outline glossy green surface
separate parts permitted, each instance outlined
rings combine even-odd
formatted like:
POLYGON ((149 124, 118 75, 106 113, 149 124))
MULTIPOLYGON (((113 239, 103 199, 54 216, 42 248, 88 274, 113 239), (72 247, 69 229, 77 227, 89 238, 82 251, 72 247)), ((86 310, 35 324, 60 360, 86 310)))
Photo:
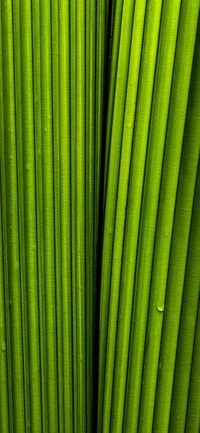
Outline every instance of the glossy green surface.
POLYGON ((0 5, 0 433, 199 433, 200 408, 199 337, 200 228, 199 206, 200 95, 199 0, 97 0, 1 0, 0 5))

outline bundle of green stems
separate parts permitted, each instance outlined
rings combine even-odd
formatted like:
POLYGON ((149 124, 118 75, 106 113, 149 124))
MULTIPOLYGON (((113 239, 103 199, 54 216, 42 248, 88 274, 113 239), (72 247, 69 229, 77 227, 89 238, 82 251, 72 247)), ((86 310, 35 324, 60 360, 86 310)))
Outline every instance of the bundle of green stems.
POLYGON ((15 0, 1 0, 0 5, 0 433, 200 433, 200 127, 200 0, 15 0))

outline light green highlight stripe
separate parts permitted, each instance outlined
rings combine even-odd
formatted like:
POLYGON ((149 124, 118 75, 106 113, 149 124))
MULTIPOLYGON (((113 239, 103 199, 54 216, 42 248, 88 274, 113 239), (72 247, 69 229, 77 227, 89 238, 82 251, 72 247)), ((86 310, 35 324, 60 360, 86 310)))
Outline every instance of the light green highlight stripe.
MULTIPOLYGON (((4 281, 4 256, 3 252, 4 244, 3 246, 2 227, 2 195, 0 189, 0 312, 1 310, 0 319, 0 384, 1 382, 0 391, 0 424, 2 433, 7 433, 9 430, 9 406, 8 383, 8 377, 7 358, 9 355, 7 344, 7 340, 6 315, 6 287, 4 281)), ((0 121, 2 121, 2 108, 1 106, 0 111, 0 121)), ((0 144, 2 147, 2 140, 3 136, 1 127, 1 135, 0 144)), ((2 82, 0 77, 0 86, 2 82)))
POLYGON ((71 186, 71 252, 72 274, 72 326, 73 334, 72 332, 73 344, 73 399, 74 429, 75 433, 78 433, 77 427, 78 419, 78 401, 77 397, 78 393, 77 370, 77 322, 76 299, 76 208, 75 210, 76 202, 76 185, 75 181, 76 161, 75 153, 76 151, 76 107, 75 103, 76 99, 76 1, 70 3, 70 56, 69 60, 70 64, 70 133, 71 145, 70 154, 71 174, 70 178, 71 186))
MULTIPOLYGON (((106 9, 106 0, 97 1, 97 32, 96 36, 97 40, 96 51, 96 103, 95 146, 95 194, 94 231, 95 229, 94 238, 94 243, 95 253, 97 252, 98 240, 98 229, 102 232, 102 224, 100 228, 98 225, 99 221, 100 194, 100 190, 99 192, 100 185, 101 155, 101 151, 103 143, 103 115, 102 110, 105 103, 104 85, 105 57, 105 49, 106 27, 105 21, 106 9)), ((104 372, 102 369, 102 358, 104 355, 104 350, 101 349, 101 342, 99 348, 100 359, 98 359, 98 385, 97 389, 98 393, 98 428, 97 426, 98 432, 101 431, 102 415, 103 389, 103 376, 104 372)), ((97 263, 95 263, 95 277, 97 277, 97 263)), ((100 296, 96 297, 99 301, 100 296)), ((97 303, 95 308, 98 308, 97 303)), ((99 317, 99 311, 98 313, 98 319, 99 317)))
POLYGON ((5 179, 6 185, 2 186, 5 190, 6 200, 6 209, 8 260, 8 273, 9 295, 12 303, 10 309, 10 324, 11 346, 12 385, 13 403, 13 416, 15 424, 15 432, 17 433, 25 430, 24 397, 24 378, 23 363, 22 340, 21 294, 19 259, 18 207, 17 184, 16 147, 14 89, 13 49, 12 1, 7 0, 1 4, 2 20, 2 41, 3 51, 2 55, 3 67, 3 94, 4 102, 5 160, 5 179))
POLYGON ((43 210, 42 174, 42 149, 41 142, 42 138, 41 113, 41 61, 40 57, 41 51, 40 42, 40 5, 38 0, 32 0, 32 32, 33 54, 34 105, 34 124, 35 146, 35 162, 36 184, 36 199, 37 233, 37 259, 39 308, 39 322, 40 344, 40 356, 41 366, 40 375, 42 399, 42 426, 44 431, 48 430, 47 403, 47 378, 46 355, 46 343, 45 320, 44 274, 44 261, 43 210))
POLYGON ((9 329, 7 321, 7 311, 9 300, 7 294, 8 287, 7 280, 7 262, 5 240, 3 230, 3 218, 5 224, 5 199, 2 193, 2 186, 4 182, 4 157, 3 153, 4 147, 4 118, 3 95, 3 81, 2 58, 2 34, 1 11, 0 7, 0 309, 1 313, 0 318, 0 381, 1 384, 0 389, 0 422, 2 433, 7 433, 10 427, 9 416, 9 387, 10 365, 9 356, 10 358, 9 335, 9 329))
MULTIPOLYGON (((102 152, 104 128, 103 121, 105 116, 104 112, 105 106, 105 77, 106 55, 106 36, 107 32, 106 13, 106 0, 102 0, 96 3, 96 25, 95 30, 93 27, 93 38, 96 39, 96 47, 95 70, 95 82, 96 86, 95 105, 95 117, 94 122, 95 128, 94 147, 95 169, 95 177, 94 182, 95 182, 94 225, 94 247, 96 250, 98 241, 99 229, 99 209, 100 189, 103 166, 102 165, 102 152)), ((89 4, 93 5, 93 1, 89 0, 89 4)), ((96 268, 96 264, 94 261, 94 265, 96 268)))
POLYGON ((53 136, 52 127, 52 85, 51 30, 51 19, 50 2, 47 0, 40 2, 41 55, 41 104, 42 126, 42 170, 43 192, 43 207, 44 263, 44 283, 45 305, 46 333, 47 367, 47 391, 48 413, 48 429, 49 433, 55 433, 58 428, 58 404, 57 371, 56 319, 56 312, 55 273, 55 260, 54 207, 53 184, 53 144, 52 140, 53 136))
POLYGON ((59 116, 59 58, 62 48, 59 49, 59 14, 60 8, 58 0, 51 2, 51 35, 52 57, 52 93, 53 115, 53 147, 54 191, 54 208, 55 230, 55 278, 56 300, 56 315, 57 321, 56 325, 57 329, 57 352, 58 362, 57 366, 58 370, 57 374, 58 386, 58 402, 59 424, 59 429, 60 433, 64 433, 64 393, 63 370, 63 323, 62 300, 61 266, 61 242, 60 211, 61 207, 60 200, 60 143, 59 116))
POLYGON ((14 66, 15 90, 15 108, 16 130, 17 158, 17 166, 18 188, 17 192, 19 205, 18 211, 19 215, 19 235, 20 257, 20 267, 21 289, 21 307, 22 313, 23 347, 23 354, 24 370, 26 373, 24 376, 25 411, 26 426, 30 425, 30 398, 28 352, 28 340, 27 317, 26 273, 25 258, 25 247, 24 202, 24 190, 23 167, 23 147, 22 124, 22 96, 21 73, 21 43, 20 20, 20 5, 18 0, 13 3, 13 40, 14 60, 13 58, 14 66))
POLYGON ((23 157, 24 205, 25 250, 26 284, 27 314, 28 340, 29 381, 30 391, 30 418, 29 422, 33 432, 41 432, 41 400, 40 377, 39 333, 38 291, 37 269, 36 232, 36 213, 35 190, 35 160, 34 137, 33 100, 32 48, 31 15, 31 5, 29 1, 27 2, 20 1, 21 47, 21 72, 22 94, 22 117, 23 157))
MULTIPOLYGON (((96 226, 95 216, 95 180, 99 167, 99 163, 95 168, 95 150, 96 146, 95 137, 96 99, 95 85, 96 73, 95 67, 96 65, 96 11, 97 7, 95 2, 88 0, 86 3, 86 76, 86 138, 85 161, 85 184, 86 201, 85 204, 86 226, 86 295, 85 299, 86 329, 86 377, 87 387, 86 391, 87 401, 86 405, 87 411, 87 432, 92 433, 94 419, 93 418, 94 396, 93 390, 94 382, 94 349, 95 327, 96 326, 94 310, 95 306, 94 301, 96 286, 94 271, 97 259, 96 252, 97 251, 94 244, 95 240, 95 235, 94 231, 96 226)), ((98 225, 97 230, 98 233, 98 225)))
POLYGON ((63 0, 59 0, 58 6, 59 6, 59 73, 59 118, 60 140, 59 161, 60 167, 60 194, 61 242, 61 262, 62 306, 63 321, 62 336, 63 371, 64 403, 64 432, 72 433, 74 431, 73 424, 73 379, 72 356, 72 290, 71 267, 71 234, 70 193, 70 86, 70 65, 69 61, 70 49, 70 44, 68 28, 69 28, 69 3, 63 0))
POLYGON ((75 106, 75 235, 76 255, 75 259, 76 267, 76 309, 77 339, 77 409, 78 413, 77 424, 77 432, 86 433, 86 320, 85 313, 86 291, 85 268, 85 178, 85 144, 86 122, 86 113, 85 109, 86 99, 85 55, 86 42, 85 15, 85 2, 82 0, 76 0, 76 66, 75 77, 76 81, 75 106))

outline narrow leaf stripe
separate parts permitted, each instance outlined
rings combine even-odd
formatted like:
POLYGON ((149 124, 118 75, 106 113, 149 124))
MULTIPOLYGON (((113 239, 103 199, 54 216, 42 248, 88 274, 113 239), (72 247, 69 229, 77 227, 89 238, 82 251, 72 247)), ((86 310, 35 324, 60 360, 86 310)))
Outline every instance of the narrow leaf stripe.
POLYGON ((86 336, 85 332, 86 328, 85 305, 86 299, 85 282, 85 140, 86 128, 85 121, 86 117, 85 106, 86 102, 85 97, 86 83, 85 66, 85 48, 86 40, 85 17, 85 9, 83 0, 76 0, 76 33, 75 38, 76 47, 75 94, 75 184, 75 235, 76 255, 75 259, 76 275, 76 284, 75 288, 76 294, 77 332, 77 389, 78 393, 77 398, 77 409, 78 413, 77 426, 77 431, 86 432, 86 336))
POLYGON ((17 164, 18 188, 18 198, 19 206, 18 210, 19 216, 19 236, 20 258, 21 297, 22 323, 22 331, 23 359, 24 363, 23 367, 26 374, 24 374, 24 384, 25 406, 25 420, 27 427, 30 423, 30 396, 28 380, 29 376, 28 349, 28 338, 27 315, 27 301, 26 278, 25 255, 25 228, 24 195, 24 169, 23 146, 23 132, 22 109, 22 84, 21 39, 21 22, 20 3, 18 1, 13 4, 13 39, 14 61, 15 92, 15 111, 16 133, 17 164))
POLYGON ((42 173, 42 161, 43 157, 42 150, 42 136, 41 101, 41 47, 40 32, 41 28, 40 23, 40 3, 36 0, 32 0, 32 27, 33 49, 33 70, 34 106, 34 124, 35 146, 35 162, 36 184, 36 203, 37 225, 37 253, 38 275, 38 286, 39 318, 40 345, 41 379, 42 409, 42 427, 44 431, 48 428, 47 399, 47 375, 46 352, 46 333, 45 310, 44 281, 44 244, 43 209, 43 196, 42 173))
MULTIPOLYGON (((8 376, 7 365, 7 357, 8 355, 7 348, 8 350, 6 336, 7 332, 6 323, 6 312, 5 310, 6 306, 6 302, 4 278, 4 269, 3 250, 2 227, 1 214, 2 216, 2 197, 0 194, 0 307, 1 311, 0 322, 0 344, 1 344, 0 348, 1 352, 0 361, 0 380, 1 384, 0 391, 0 422, 1 428, 3 433, 9 432, 9 406, 8 387, 7 374, 8 376)), ((1 118, 2 121, 2 115, 1 118)))
POLYGON ((77 318, 76 295, 76 179, 76 149, 75 145, 76 141, 76 1, 70 3, 70 58, 69 56, 70 64, 70 139, 71 145, 70 154, 71 176, 70 180, 71 188, 71 243, 72 289, 72 316, 73 338, 73 389, 74 431, 78 433, 78 387, 77 364, 77 318))
POLYGON ((60 152, 59 146, 60 142, 59 113, 59 43, 59 4, 57 0, 51 3, 51 39, 52 61, 52 121, 53 143, 53 158, 54 200, 55 248, 55 281, 56 303, 56 318, 57 366, 58 401, 58 424, 60 433, 64 433, 64 398, 63 375, 63 342, 62 338, 63 328, 62 292, 61 277, 61 237, 60 228, 61 224, 60 219, 60 152))
POLYGON ((3 81, 2 58, 2 31, 1 12, 0 14, 0 309, 1 313, 0 324, 0 348, 1 352, 0 361, 0 381, 1 385, 0 390, 0 424, 2 428, 2 432, 6 433, 9 429, 10 423, 12 426, 12 414, 10 408, 12 401, 11 395, 9 395, 9 387, 11 390, 10 381, 10 347, 9 334, 8 311, 9 299, 8 295, 7 266, 6 267, 7 261, 6 240, 3 231, 3 222, 5 224, 5 190, 3 197, 2 185, 5 184, 4 177, 5 177, 4 156, 4 115, 3 92, 3 81), (11 420, 9 420, 9 411, 10 415, 11 420))
MULTIPOLYGON (((95 210, 95 204, 98 199, 96 192, 95 181, 100 169, 100 155, 95 162, 95 157, 96 143, 95 139, 96 119, 96 75, 95 71, 96 63, 96 29, 97 21, 96 16, 97 12, 96 3, 88 0, 86 4, 86 43, 85 47, 86 53, 86 131, 85 158, 85 200, 86 228, 85 226, 86 244, 85 257, 87 258, 86 263, 86 294, 85 298, 86 332, 86 391, 87 429, 88 433, 93 431, 93 420, 94 400, 96 397, 93 390, 94 384, 94 366, 93 361, 95 330, 95 316, 94 312, 95 306, 95 298, 96 286, 95 269, 97 245, 98 222, 96 227, 95 218, 98 221, 98 216, 95 210), (95 166, 98 172, 95 175, 95 166)), ((99 185, 96 187, 99 189, 99 185)))
POLYGON ((49 423, 48 427, 49 433, 54 432, 58 429, 57 382, 57 360, 56 337, 56 312, 55 303, 56 299, 55 292, 55 274, 54 257, 55 253, 54 222, 53 173, 53 156, 52 133, 52 89, 51 85, 52 81, 51 58, 51 13, 49 0, 44 0, 40 5, 41 44, 41 108, 42 130, 42 176, 43 196, 44 252, 44 280, 46 335, 47 365, 47 391, 48 419, 49 423))
POLYGON ((69 3, 59 0, 59 125, 60 137, 59 159, 60 181, 60 214, 61 226, 60 230, 61 238, 61 285, 62 303, 61 305, 63 318, 62 337, 63 373, 64 424, 63 429, 65 431, 73 432, 73 384, 72 351, 72 316, 72 296, 71 261, 71 219, 70 208, 71 204, 70 187, 70 86, 70 79, 69 34, 68 30, 69 26, 69 3))
POLYGON ((6 196, 6 220, 4 220, 5 228, 7 232, 8 276, 10 307, 10 324, 11 346, 12 385, 13 418, 15 423, 15 432, 25 431, 24 394, 24 382, 23 359, 22 336, 21 290, 19 261, 18 208, 17 181, 17 162, 16 147, 15 114, 15 108, 13 54, 13 35, 12 12, 12 5, 10 0, 1 3, 2 40, 3 80, 4 118, 4 132, 5 142, 3 151, 5 152, 5 182, 2 186, 6 196))
POLYGON ((190 385, 188 405, 186 425, 186 429, 184 430, 188 433, 192 430, 194 433, 198 433, 199 429, 200 417, 200 391, 199 393, 200 386, 199 367, 198 369, 199 363, 200 353, 200 331, 199 333, 200 327, 200 308, 198 303, 198 314, 197 318, 195 338, 191 372, 190 385))

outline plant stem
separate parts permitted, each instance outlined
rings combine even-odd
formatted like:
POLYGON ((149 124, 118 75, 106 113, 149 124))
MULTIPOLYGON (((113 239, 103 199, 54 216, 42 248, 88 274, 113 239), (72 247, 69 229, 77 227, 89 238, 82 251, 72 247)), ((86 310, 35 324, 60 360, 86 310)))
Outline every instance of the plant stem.
POLYGON ((52 119, 52 89, 51 85, 52 81, 51 48, 51 17, 50 4, 48 0, 44 0, 40 5, 41 47, 41 108, 42 130, 42 171, 43 193, 43 215, 44 257, 45 262, 44 273, 45 312, 46 328, 46 342, 47 364, 47 397, 48 409, 49 433, 55 432, 58 428, 58 402, 57 397, 58 393, 57 382, 57 352, 56 329, 56 305, 55 282, 55 267, 54 260, 55 256, 54 211, 54 201, 53 190, 54 186, 53 177, 53 142, 52 119))
POLYGON ((70 210, 71 204, 71 198, 70 177, 71 173, 70 162, 70 50, 69 25, 70 21, 69 10, 69 2, 59 0, 58 27, 59 61, 58 67, 59 69, 59 162, 60 184, 60 206, 59 210, 60 218, 60 226, 61 270, 61 293, 62 329, 62 336, 61 341, 62 347, 63 383, 63 423, 64 421, 63 430, 72 433, 74 424, 73 419, 73 396, 73 346, 72 323, 72 296, 72 273, 71 268, 72 264, 71 249, 71 214, 70 210))
MULTIPOLYGON (((167 283, 166 304, 162 335, 160 359, 160 368, 157 382, 155 412, 154 417, 154 425, 155 433, 162 428, 163 432, 168 431, 174 370, 181 305, 187 253, 191 214, 191 209, 193 200, 195 177, 195 164, 197 167, 198 155, 198 145, 195 145, 194 150, 196 156, 194 166, 192 160, 192 172, 191 191, 188 191, 188 211, 183 217, 182 212, 183 193, 185 194, 184 188, 179 187, 177 196, 175 218, 173 226, 173 232, 167 283)), ((159 234, 165 233, 165 228, 168 227, 167 236, 170 236, 173 221, 181 152, 188 98, 189 87, 196 34, 196 30, 198 15, 198 2, 194 2, 191 9, 186 1, 181 4, 181 11, 175 61, 167 132, 165 157, 163 171, 163 178, 160 201, 160 206, 163 217, 163 223, 164 231, 159 234), (188 31, 191 36, 188 38, 188 31)), ((163 306, 164 300, 161 293, 161 298, 157 299, 157 305, 163 306)))
POLYGON ((9 298, 11 300, 10 315, 10 330, 12 382, 13 410, 13 417, 15 424, 15 429, 16 433, 20 432, 25 430, 24 393, 24 379, 23 346, 21 298, 20 262, 19 255, 19 236, 18 229, 19 225, 18 210, 17 177, 16 133, 15 112, 14 76, 13 57, 13 40, 12 5, 10 0, 7 0, 1 4, 2 41, 3 85, 4 119, 4 134, 5 142, 3 150, 5 161, 5 184, 2 185, 3 194, 6 198, 6 212, 6 219, 3 223, 6 231, 7 243, 8 274, 9 298))
POLYGON ((196 329, 193 355, 191 372, 190 383, 189 395, 187 413, 186 425, 185 432, 190 433, 191 431, 195 433, 199 433, 200 417, 200 379, 199 370, 200 348, 200 303, 198 303, 198 312, 196 325, 196 329))
MULTIPOLYGON (((200 274, 198 265, 200 258, 200 250, 199 241, 200 237, 198 187, 199 179, 197 179, 196 189, 192 214, 192 220, 190 232, 189 247, 186 266, 186 271, 181 314, 178 343, 176 357, 176 364, 173 385, 173 391, 171 409, 170 428, 170 432, 179 429, 180 433, 184 433, 187 407, 190 376, 192 359, 198 301, 199 294, 200 274)), ((181 183, 182 189, 183 215, 188 211, 189 205, 188 199, 186 200, 186 196, 190 194, 192 199, 192 187, 196 170, 196 164, 199 156, 200 142, 200 63, 199 40, 200 32, 199 29, 196 41, 196 49, 194 55, 193 69, 192 73, 185 131, 183 153, 185 147, 185 157, 182 162, 182 176, 186 179, 181 183)))

